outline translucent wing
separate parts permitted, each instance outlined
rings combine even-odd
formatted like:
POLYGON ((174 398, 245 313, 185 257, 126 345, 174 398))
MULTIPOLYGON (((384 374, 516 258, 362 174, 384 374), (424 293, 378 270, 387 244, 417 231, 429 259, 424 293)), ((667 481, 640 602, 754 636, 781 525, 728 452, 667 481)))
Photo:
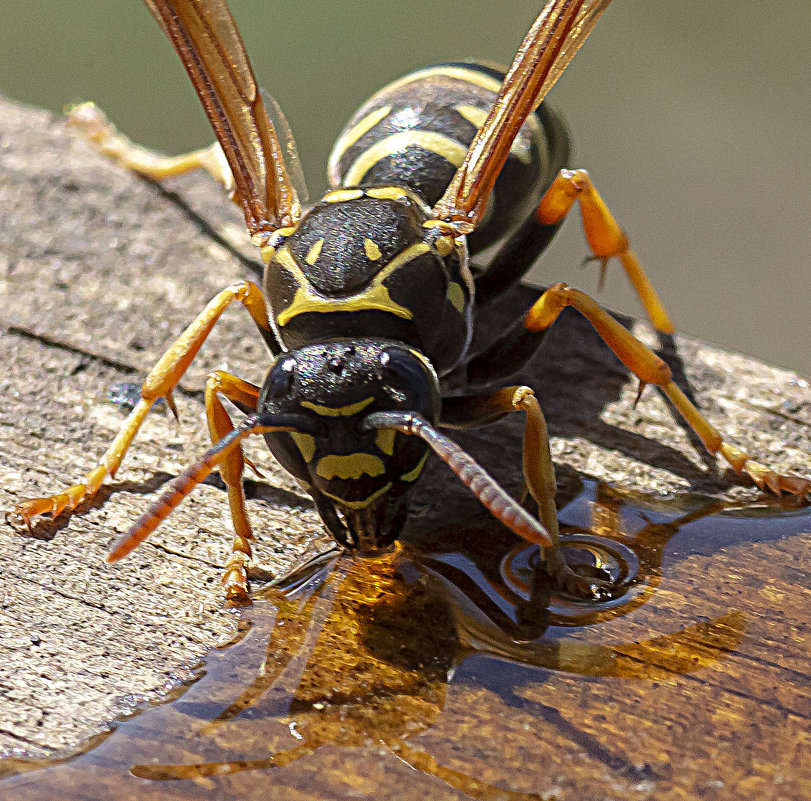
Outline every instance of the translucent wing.
POLYGON ((508 155, 514 139, 524 121, 537 107, 555 83, 594 27, 611 0, 550 0, 525 37, 512 64, 490 113, 471 144, 463 163, 433 210, 435 217, 455 223, 463 231, 473 230, 481 218, 496 179, 508 155))
POLYGON ((225 0, 144 0, 172 43, 189 75, 233 173, 237 194, 243 208, 249 232, 256 236, 294 223, 301 215, 300 199, 286 161, 292 139, 285 124, 282 144, 267 111, 242 40, 225 0))

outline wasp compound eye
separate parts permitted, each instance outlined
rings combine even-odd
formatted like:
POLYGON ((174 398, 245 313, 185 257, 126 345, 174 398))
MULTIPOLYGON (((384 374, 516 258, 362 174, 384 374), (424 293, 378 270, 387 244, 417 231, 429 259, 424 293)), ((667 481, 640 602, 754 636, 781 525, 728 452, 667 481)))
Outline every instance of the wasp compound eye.
POLYGON ((292 358, 286 358, 272 368, 266 381, 263 394, 264 398, 268 400, 278 400, 287 397, 290 393, 295 383, 296 369, 296 361, 292 358))

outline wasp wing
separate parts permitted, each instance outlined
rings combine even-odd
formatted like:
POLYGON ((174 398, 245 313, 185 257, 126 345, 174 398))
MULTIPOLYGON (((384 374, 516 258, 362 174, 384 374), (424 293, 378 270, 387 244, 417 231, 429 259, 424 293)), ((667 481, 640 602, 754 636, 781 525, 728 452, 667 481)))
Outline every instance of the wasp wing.
POLYGON ((611 0, 550 0, 525 37, 507 74, 489 115, 472 142, 463 163, 433 210, 435 217, 454 223, 465 233, 473 230, 483 215, 486 203, 521 125, 542 101, 591 32, 611 0))
POLYGON ((293 224, 301 215, 300 200, 285 160, 285 151, 291 151, 289 129, 283 132, 286 142, 282 145, 268 114, 242 39, 225 0, 143 0, 171 41, 189 75, 233 173, 238 199, 243 209, 248 229, 252 235, 259 236, 277 228, 293 224))

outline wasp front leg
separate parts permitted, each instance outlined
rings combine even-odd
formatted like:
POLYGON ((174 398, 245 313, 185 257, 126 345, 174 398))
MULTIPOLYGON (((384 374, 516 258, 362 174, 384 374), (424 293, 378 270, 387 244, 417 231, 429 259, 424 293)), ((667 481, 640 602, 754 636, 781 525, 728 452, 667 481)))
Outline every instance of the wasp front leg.
POLYGON ((540 518, 553 543, 544 549, 544 567, 560 589, 576 597, 589 599, 602 598, 611 594, 612 589, 603 575, 587 575, 577 572, 567 564, 560 550, 556 503, 556 478, 550 451, 548 430, 543 413, 532 389, 526 386, 511 386, 486 394, 443 397, 442 427, 465 428, 488 424, 512 412, 524 412, 526 416, 523 447, 522 467, 526 488, 538 506, 540 518))
POLYGON ((13 513, 29 526, 33 517, 44 514, 54 517, 65 511, 71 511, 81 503, 93 497, 106 477, 115 475, 127 451, 151 408, 158 399, 164 397, 174 412, 172 393, 224 310, 236 299, 245 306, 267 342, 271 344, 273 340, 264 299, 258 287, 251 282, 241 281, 220 292, 162 356, 147 376, 141 387, 141 398, 96 467, 79 482, 63 492, 50 496, 23 501, 14 508, 13 513))
MULTIPOLYGON (((241 444, 233 448, 219 466, 220 474, 227 488, 229 504, 234 528, 234 537, 231 552, 222 581, 228 602, 234 605, 249 604, 247 565, 252 556, 251 541, 254 537, 247 515, 243 482, 242 478, 245 464, 245 458, 241 444)), ((213 444, 219 442, 235 428, 219 396, 223 395, 241 408, 255 410, 258 404, 259 387, 223 371, 216 371, 208 377, 205 392, 205 402, 209 433, 213 444)))
POLYGON ((77 129, 104 154, 123 167, 153 180, 158 181, 198 169, 206 170, 233 196, 235 188, 232 174, 219 143, 214 143, 207 147, 176 156, 167 156, 137 145, 120 133, 98 106, 92 102, 86 102, 73 106, 68 112, 68 125, 77 129))

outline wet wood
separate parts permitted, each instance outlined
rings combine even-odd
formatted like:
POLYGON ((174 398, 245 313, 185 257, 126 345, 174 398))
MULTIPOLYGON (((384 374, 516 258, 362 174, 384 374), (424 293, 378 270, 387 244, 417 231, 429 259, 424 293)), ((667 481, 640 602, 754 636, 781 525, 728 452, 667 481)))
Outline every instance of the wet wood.
MULTIPOLYGON (((564 668, 550 671, 544 682, 516 680, 502 691, 468 682, 449 685, 430 727, 411 742, 445 767, 533 797, 572 799, 608 798, 802 798, 811 788, 808 747, 809 533, 806 528, 752 542, 728 535, 669 557, 656 595, 633 616, 569 636, 576 642, 627 645, 621 664, 643 664, 651 680, 639 682, 621 670, 593 681, 564 668), (696 670, 673 670, 675 654, 692 660, 704 642, 703 622, 733 650, 725 659, 698 661, 696 670), (682 629, 687 632, 676 644, 667 637, 682 629)), ((94 465, 123 417, 104 397, 112 383, 139 380, 170 341, 215 293, 237 277, 250 277, 252 253, 238 216, 210 181, 194 177, 160 188, 110 166, 46 113, 3 103, 0 107, 0 374, 0 504, 5 511, 27 496, 66 486, 94 465)), ((235 619, 221 610, 217 583, 230 538, 224 493, 215 484, 204 486, 132 557, 113 568, 102 565, 103 549, 145 508, 151 495, 207 444, 199 395, 207 371, 222 367, 258 383, 267 367, 263 347, 246 316, 234 309, 225 319, 184 380, 179 426, 163 413, 152 414, 111 488, 81 513, 38 528, 34 538, 0 525, 0 556, 4 581, 0 604, 0 749, 46 754, 70 747, 140 701, 157 698, 220 638, 234 634, 235 619)), ((726 498, 757 498, 757 492, 713 471, 654 391, 633 410, 634 384, 580 318, 568 314, 527 377, 538 388, 554 439, 563 506, 578 493, 585 475, 650 494, 691 490, 726 498)), ((755 455, 784 470, 811 473, 811 391, 806 380, 683 337, 676 337, 671 365, 688 376, 712 422, 755 455)), ((260 535, 258 566, 269 574, 284 570, 327 543, 310 502, 258 447, 253 452, 269 483, 250 483, 249 513, 260 535)), ((433 465, 414 500, 410 540, 423 544, 438 536, 468 540, 497 533, 466 494, 433 465)), ((357 789, 380 798, 461 797, 432 778, 393 780, 405 773, 397 759, 369 749, 356 756, 357 789)), ((520 420, 460 438, 512 492, 520 488, 517 452, 520 420)), ((328 745, 278 787, 279 797, 293 797, 297 772, 318 771, 325 789, 341 787, 344 750, 328 745)), ((492 317, 496 328, 532 296, 520 291, 492 317)), ((567 507, 563 519, 583 514, 567 507)))

